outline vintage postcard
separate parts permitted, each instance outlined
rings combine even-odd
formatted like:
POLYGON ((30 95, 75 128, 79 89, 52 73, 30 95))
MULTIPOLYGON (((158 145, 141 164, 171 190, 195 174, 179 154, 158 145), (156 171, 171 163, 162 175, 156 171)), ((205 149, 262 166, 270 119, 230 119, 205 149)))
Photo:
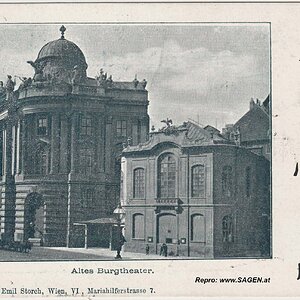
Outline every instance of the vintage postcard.
POLYGON ((25 4, 3 3, 0 7, 0 201, 0 299, 29 297, 39 299, 63 296, 69 298, 119 297, 300 296, 300 232, 298 221, 300 215, 298 167, 300 144, 296 133, 299 127, 300 35, 299 29, 300 4, 224 3, 30 3, 25 4))

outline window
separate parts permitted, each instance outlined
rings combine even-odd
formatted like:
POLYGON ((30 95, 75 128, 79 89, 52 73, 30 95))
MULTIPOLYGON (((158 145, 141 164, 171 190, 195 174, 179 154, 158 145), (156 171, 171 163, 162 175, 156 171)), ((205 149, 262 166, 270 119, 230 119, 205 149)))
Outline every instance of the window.
POLYGON ((191 241, 198 242, 205 242, 205 218, 203 215, 199 214, 194 214, 196 215, 192 215, 191 220, 191 241))
POLYGON ((223 167, 222 178, 222 190, 224 195, 230 197, 232 193, 232 167, 230 166, 225 166, 223 167))
POLYGON ((86 175, 91 175, 92 173, 92 169, 93 165, 94 157, 92 149, 91 149, 87 147, 84 147, 80 149, 80 172, 81 172, 86 175))
POLYGON ((35 174, 44 175, 48 174, 48 165, 49 167, 48 158, 48 153, 47 149, 43 148, 39 148, 36 153, 35 164, 35 174))
POLYGON ((117 120, 117 136, 120 137, 126 137, 127 135, 127 121, 123 120, 119 120, 118 122, 117 120))
POLYGON ((91 136, 92 134, 92 118, 88 116, 85 116, 81 115, 80 118, 80 135, 85 136, 91 136))
POLYGON ((230 216, 225 216, 222 221, 223 240, 224 243, 228 243, 233 242, 233 228, 232 217, 230 216))
POLYGON ((44 136, 48 134, 48 120, 46 116, 42 116, 44 117, 38 117, 37 122, 37 135, 40 136, 44 136))
POLYGON ((246 196, 249 197, 250 197, 251 193, 251 168, 249 167, 247 167, 246 170, 245 178, 246 182, 246 196))
POLYGON ((94 189, 92 188, 86 188, 81 190, 81 195, 80 204, 81 208, 92 208, 94 205, 94 189))
POLYGON ((158 197, 161 198, 174 198, 175 196, 176 178, 176 164, 174 156, 170 154, 169 154, 162 156, 159 161, 158 170, 158 197))
POLYGON ((144 198, 145 192, 145 176, 144 169, 142 168, 138 168, 134 170, 134 174, 133 185, 134 185, 133 196, 135 198, 144 198))
POLYGON ((205 169, 204 165, 197 165, 192 167, 192 187, 191 192, 192 190, 192 197, 204 197, 205 195, 205 169))
POLYGON ((138 213, 133 215, 132 230, 132 238, 139 239, 144 239, 144 215, 138 213))

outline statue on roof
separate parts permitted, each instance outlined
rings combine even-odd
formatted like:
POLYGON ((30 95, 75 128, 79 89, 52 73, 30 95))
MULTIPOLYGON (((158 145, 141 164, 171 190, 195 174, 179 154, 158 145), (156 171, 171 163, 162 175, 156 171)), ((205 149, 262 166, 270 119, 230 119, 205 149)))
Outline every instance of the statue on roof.
POLYGON ((82 73, 78 66, 76 65, 75 65, 72 73, 72 77, 71 80, 72 84, 77 84, 81 82, 83 77, 82 73))
POLYGON ((166 120, 161 120, 161 122, 166 124, 167 128, 171 126, 173 123, 171 119, 167 118, 166 120))
POLYGON ((21 90, 26 88, 32 84, 32 80, 31 77, 27 78, 28 77, 23 77, 17 76, 22 82, 19 87, 20 91, 21 90))
POLYGON ((6 92, 4 86, 3 81, 0 81, 0 98, 4 97, 6 94, 6 92))
POLYGON ((35 62, 31 61, 27 61, 27 63, 31 65, 34 69, 35 73, 33 79, 33 81, 37 82, 38 81, 45 81, 45 79, 43 73, 44 64, 39 64, 35 62))
POLYGON ((139 81, 137 79, 137 75, 136 73, 134 80, 133 81, 135 89, 136 88, 137 88, 139 81))
POLYGON ((105 74, 103 68, 100 68, 100 71, 96 77, 97 84, 100 86, 104 86, 107 80, 107 75, 106 71, 105 74))
POLYGON ((144 80, 141 82, 143 88, 145 89, 147 85, 147 83, 146 79, 142 79, 144 80))
POLYGON ((241 137, 240 130, 239 126, 237 126, 235 131, 234 132, 234 141, 237 146, 240 146, 241 141, 241 137))
POLYGON ((16 82, 12 80, 12 76, 11 75, 7 75, 7 80, 6 85, 5 87, 6 91, 10 92, 14 91, 14 89, 16 82))

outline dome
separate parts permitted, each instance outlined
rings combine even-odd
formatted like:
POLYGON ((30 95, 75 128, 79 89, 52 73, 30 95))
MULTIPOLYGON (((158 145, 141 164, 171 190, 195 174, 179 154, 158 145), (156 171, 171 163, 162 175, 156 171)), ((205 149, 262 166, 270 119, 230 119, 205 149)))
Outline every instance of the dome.
POLYGON ((83 53, 79 47, 74 43, 63 38, 60 38, 60 39, 52 41, 43 46, 39 52, 36 62, 51 58, 54 58, 70 60, 70 59, 75 63, 73 64, 81 65, 85 65, 86 67, 86 61, 83 53))
POLYGON ((61 26, 60 30, 61 32, 61 38, 50 42, 42 47, 35 62, 28 61, 33 67, 35 71, 34 81, 49 81, 53 82, 80 83, 86 80, 86 74, 87 64, 83 53, 79 47, 74 43, 64 38, 65 27, 61 26))

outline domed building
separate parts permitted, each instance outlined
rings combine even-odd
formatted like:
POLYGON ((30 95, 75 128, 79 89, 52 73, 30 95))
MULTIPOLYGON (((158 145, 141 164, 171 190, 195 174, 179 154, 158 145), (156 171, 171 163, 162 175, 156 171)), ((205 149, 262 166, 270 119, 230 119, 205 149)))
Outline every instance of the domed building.
POLYGON ((120 170, 120 158, 123 147, 129 145, 135 145, 148 139, 149 126, 148 105, 148 94, 145 80, 139 82, 136 78, 131 82, 116 82, 101 69, 99 75, 94 78, 87 77, 87 63, 84 55, 78 46, 64 37, 65 29, 62 25, 60 38, 46 44, 39 52, 35 61, 27 61, 34 69, 33 78, 22 78, 23 83, 16 89, 11 76, 7 80, 6 85, 0 87, 0 144, 1 200, 0 217, 2 238, 18 241, 30 239, 37 244, 48 246, 67 246, 71 247, 94 246, 108 247, 113 220, 111 214, 119 202, 120 170))

